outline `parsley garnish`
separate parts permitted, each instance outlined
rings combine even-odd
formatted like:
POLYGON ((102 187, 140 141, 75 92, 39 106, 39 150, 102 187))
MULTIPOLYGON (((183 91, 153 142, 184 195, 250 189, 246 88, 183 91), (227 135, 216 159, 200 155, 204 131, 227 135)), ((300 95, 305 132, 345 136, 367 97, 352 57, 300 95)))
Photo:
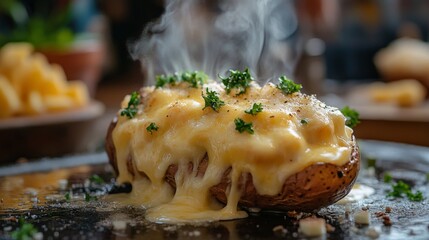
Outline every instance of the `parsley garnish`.
POLYGON ((235 130, 236 130, 241 133, 245 131, 251 134, 254 134, 253 125, 251 122, 247 123, 242 119, 241 118, 237 118, 234 120, 235 126, 235 130))
POLYGON ((224 85, 227 93, 228 95, 233 88, 237 89, 240 91, 235 95, 237 96, 246 92, 246 90, 249 86, 251 81, 253 81, 253 77, 252 77, 248 68, 246 68, 243 72, 236 70, 229 70, 230 75, 228 76, 230 77, 219 77, 224 85))
POLYGON ((66 201, 68 202, 72 199, 71 198, 70 192, 66 192, 64 196, 66 201))
POLYGON ((367 160, 367 168, 371 168, 370 167, 374 168, 376 167, 376 163, 377 159, 375 158, 368 157, 367 160))
POLYGON ((414 201, 421 201, 423 200, 423 196, 422 192, 418 191, 417 190, 414 194, 411 190, 410 186, 402 181, 398 181, 396 184, 392 185, 392 191, 388 192, 388 196, 394 197, 396 198, 400 198, 404 197, 404 194, 409 200, 414 201))
POLYGON ((353 109, 347 106, 345 106, 340 110, 345 117, 346 117, 346 121, 345 123, 348 127, 353 128, 358 124, 360 123, 359 118, 359 113, 353 109))
POLYGON ((196 71, 192 72, 188 72, 182 73, 181 78, 181 80, 190 84, 192 86, 190 87, 197 88, 199 84, 200 85, 202 86, 203 84, 207 82, 208 77, 204 72, 200 71, 196 71))
POLYGON ((300 123, 304 125, 307 124, 308 124, 308 120, 304 119, 302 119, 301 118, 300 123))
POLYGON ((138 105, 140 104, 141 98, 138 92, 137 93, 136 91, 132 93, 129 101, 128 104, 127 108, 123 109, 122 110, 120 114, 122 116, 127 116, 129 119, 134 118, 138 111, 138 105))
POLYGON ((39 231, 30 223, 26 223, 23 218, 20 218, 19 221, 20 225, 21 226, 11 233, 11 237, 14 239, 33 239, 33 236, 39 231))
POLYGON ((90 182, 98 184, 103 184, 104 182, 104 180, 99 176, 95 174, 93 175, 89 178, 89 180, 90 182))
POLYGON ((97 199, 97 197, 96 196, 92 196, 88 193, 85 193, 85 201, 88 202, 93 200, 96 201, 97 199))
POLYGON ((151 123, 150 123, 148 127, 145 129, 152 134, 154 130, 155 131, 156 131, 160 128, 153 122, 151 123))
POLYGON ((279 83, 277 86, 277 88, 284 92, 283 93, 287 94, 291 94, 297 92, 298 92, 301 90, 302 86, 301 84, 297 84, 292 81, 285 76, 281 76, 279 79, 279 83))
POLYGON ((388 183, 392 182, 392 178, 393 179, 391 175, 389 174, 391 173, 386 172, 383 177, 383 181, 386 183, 388 183))
POLYGON ((177 74, 172 74, 174 75, 160 75, 156 76, 156 80, 155 87, 157 88, 162 87, 166 84, 170 84, 174 85, 175 83, 179 81, 179 78, 177 74))
POLYGON ((199 84, 200 85, 202 86, 202 85, 207 82, 208 77, 204 72, 200 71, 196 71, 192 72, 184 72, 181 74, 175 73, 177 74, 169 75, 160 75, 156 76, 156 80, 155 87, 157 88, 162 87, 167 84, 169 84, 173 85, 181 81, 189 83, 193 88, 197 88, 199 84))
POLYGON ((245 113, 250 114, 254 116, 258 114, 256 113, 262 112, 263 109, 262 104, 263 103, 254 103, 251 109, 245 110, 245 113))
POLYGON ((207 87, 206 89, 206 95, 202 94, 202 96, 205 102, 205 106, 204 106, 203 110, 208 107, 211 107, 214 111, 218 112, 221 106, 225 105, 225 103, 218 97, 218 93, 215 91, 210 91, 207 87))

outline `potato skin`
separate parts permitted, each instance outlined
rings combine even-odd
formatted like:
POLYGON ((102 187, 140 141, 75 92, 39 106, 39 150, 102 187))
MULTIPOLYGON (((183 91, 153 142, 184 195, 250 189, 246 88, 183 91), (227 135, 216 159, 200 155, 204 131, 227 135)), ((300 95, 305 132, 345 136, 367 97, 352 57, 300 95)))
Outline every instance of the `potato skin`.
MULTIPOLYGON (((264 195, 259 195, 253 183, 252 175, 248 173, 240 179, 242 191, 242 195, 239 201, 239 206, 246 208, 257 208, 270 210, 301 211, 312 211, 327 206, 336 202, 345 196, 349 193, 357 177, 360 167, 360 156, 358 147, 355 139, 353 136, 353 149, 349 161, 342 166, 326 163, 317 163, 309 166, 297 173, 287 178, 280 193, 274 196, 264 195)), ((210 188, 211 194, 219 201, 226 204, 227 198, 225 193, 231 183, 230 177, 231 167, 224 172, 220 183, 210 188)), ((117 160, 115 154, 115 147, 112 140, 112 132, 117 123, 115 118, 109 127, 106 139, 106 150, 109 160, 117 174, 117 160)), ((173 188, 176 188, 175 175, 178 169, 177 165, 170 165, 167 170, 165 176, 165 181, 170 184, 173 188)), ((198 165, 198 172, 196 178, 204 176, 209 161, 207 153, 198 165)), ((135 173, 132 167, 127 167, 128 170, 134 177, 135 173)), ((190 174, 194 166, 190 163, 188 167, 190 174)), ((133 163, 131 157, 127 161, 127 166, 133 163)), ((137 174, 144 175, 142 173, 137 174)))
MULTIPOLYGON (((347 195, 350 191, 357 177, 360 167, 360 156, 358 146, 353 137, 353 148, 350 161, 342 166, 338 166, 333 164, 319 163, 311 165, 299 172, 287 178, 283 186, 281 193, 273 196, 261 195, 257 193, 252 181, 252 176, 248 174, 244 187, 242 195, 239 202, 239 206, 251 208, 282 210, 310 211, 324 207, 334 203, 347 195)), ((212 187, 210 192, 220 201, 226 204, 226 198, 225 191, 230 183, 228 174, 224 174, 221 183, 212 187)))
POLYGON ((115 117, 111 122, 108 128, 105 140, 105 150, 108 156, 110 165, 112 166, 114 170, 116 175, 118 175, 118 171, 116 153, 116 149, 114 144, 112 135, 113 131, 117 124, 117 117, 115 117))

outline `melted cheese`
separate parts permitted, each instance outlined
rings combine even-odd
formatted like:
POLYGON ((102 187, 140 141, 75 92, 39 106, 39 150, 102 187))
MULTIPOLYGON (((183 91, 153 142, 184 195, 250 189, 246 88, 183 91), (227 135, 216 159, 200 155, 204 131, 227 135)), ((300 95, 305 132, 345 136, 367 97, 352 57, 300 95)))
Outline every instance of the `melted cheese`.
MULTIPOLYGON (((119 175, 117 179, 119 183, 129 182, 133 183, 133 191, 127 196, 128 202, 141 205, 147 208, 147 218, 152 221, 159 222, 211 221, 247 217, 246 213, 237 207, 241 194, 240 184, 248 172, 252 175, 254 184, 259 194, 274 195, 279 193, 285 180, 290 176, 317 162, 333 163, 340 166, 349 161, 352 148, 352 130, 345 126, 345 118, 338 109, 328 107, 314 97, 299 93, 285 95, 271 83, 261 87, 255 84, 250 87, 245 94, 237 96, 233 93, 228 94, 218 83, 205 84, 202 88, 190 88, 186 83, 161 88, 147 87, 141 90, 143 102, 136 117, 132 119, 120 117, 112 134, 116 152, 119 175), (224 207, 212 198, 209 188, 219 183, 224 173, 229 167, 231 184, 227 191, 227 203, 224 207), (216 91, 225 103, 217 112, 208 107, 203 110, 205 104, 202 95, 205 88, 216 91), (252 122, 254 134, 236 131, 234 119, 241 118, 246 122, 252 122), (166 182, 164 177, 169 165, 178 165, 178 170, 175 176, 176 188, 174 189, 166 182), (252 107, 253 103, 262 103, 263 111, 254 116, 243 112, 252 107), (197 174, 200 161, 208 155, 207 170, 203 176, 197 174), (160 129, 151 133, 145 129, 153 121, 160 129), (133 168, 132 174, 128 168, 133 168)), ((123 108, 128 102, 129 96, 123 101, 123 108)))

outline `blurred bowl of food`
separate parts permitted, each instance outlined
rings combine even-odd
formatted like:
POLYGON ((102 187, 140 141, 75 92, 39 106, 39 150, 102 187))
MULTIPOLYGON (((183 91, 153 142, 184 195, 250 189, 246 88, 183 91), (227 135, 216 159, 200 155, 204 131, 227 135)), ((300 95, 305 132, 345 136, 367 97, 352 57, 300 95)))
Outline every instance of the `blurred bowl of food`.
POLYGON ((90 95, 94 96, 102 71, 102 66, 104 54, 104 50, 101 42, 94 39, 85 39, 87 40, 76 41, 71 47, 64 49, 43 49, 38 51, 44 55, 51 64, 56 64, 61 65, 68 80, 81 80, 87 85, 90 95))
POLYGON ((405 79, 415 79, 419 81, 429 90, 429 44, 418 39, 402 38, 393 42, 385 48, 380 50, 375 56, 374 61, 377 68, 385 81, 395 81, 405 79))
POLYGON ((41 115, 14 117, 15 118, 0 119, 0 158, 0 162, 9 162, 24 158, 30 159, 35 158, 59 156, 90 151, 94 151, 101 141, 94 133, 98 120, 104 111, 104 107, 100 102, 93 101, 84 107, 67 111, 61 112, 48 113, 41 115))
POLYGON ((98 118, 102 115, 104 108, 102 104, 91 100, 87 86, 81 81, 68 81, 61 65, 50 64, 44 55, 34 52, 32 45, 25 43, 10 43, 0 48, 0 147, 0 161, 11 161, 21 157, 32 158, 47 156, 58 156, 63 154, 79 152, 90 150, 94 146, 97 139, 94 133, 94 128, 98 118))

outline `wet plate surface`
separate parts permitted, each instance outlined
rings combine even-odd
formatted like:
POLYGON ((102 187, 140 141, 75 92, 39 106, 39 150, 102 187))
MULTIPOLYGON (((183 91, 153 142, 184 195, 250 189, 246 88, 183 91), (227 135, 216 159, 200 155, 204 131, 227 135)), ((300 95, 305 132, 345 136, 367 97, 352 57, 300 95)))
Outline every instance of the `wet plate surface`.
MULTIPOLYGON (((85 165, 64 169, 0 177, 0 238, 8 239, 19 226, 18 219, 32 224, 39 232, 38 237, 45 239, 195 239, 277 239, 285 238, 306 239, 298 230, 299 219, 311 215, 324 218, 329 225, 328 232, 322 239, 365 239, 378 236, 378 239, 429 239, 429 186, 427 173, 429 173, 429 148, 374 141, 361 141, 360 145, 363 159, 362 170, 357 183, 374 188, 374 194, 367 196, 361 195, 362 199, 342 204, 336 204, 310 214, 305 214, 290 212, 265 212, 251 213, 247 219, 190 225, 153 224, 144 220, 144 210, 140 208, 116 205, 106 199, 105 194, 112 189, 113 177, 111 169, 107 164, 85 165), (423 201, 411 201, 406 198, 397 198, 387 197, 387 192, 392 190, 392 185, 400 179, 411 186, 413 192, 422 191, 423 201), (354 214, 358 212, 366 208, 370 216, 370 225, 355 224, 354 214), (391 176, 393 182, 385 183, 386 175, 391 176), (103 182, 93 174, 100 176, 103 182), (368 167, 374 164, 375 168, 368 167)), ((99 158, 106 158, 102 153, 99 158)))

